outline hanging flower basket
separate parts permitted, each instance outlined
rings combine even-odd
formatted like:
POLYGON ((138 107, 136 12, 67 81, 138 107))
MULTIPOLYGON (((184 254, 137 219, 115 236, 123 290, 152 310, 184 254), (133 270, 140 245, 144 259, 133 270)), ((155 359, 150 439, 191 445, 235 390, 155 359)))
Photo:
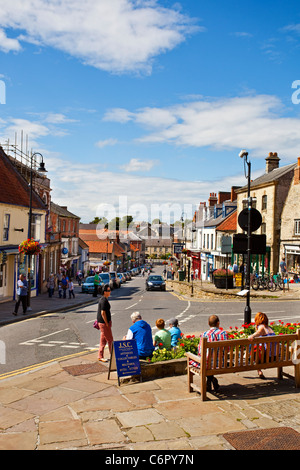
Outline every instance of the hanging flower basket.
POLYGON ((42 251, 42 247, 38 242, 33 239, 28 239, 24 241, 19 245, 19 252, 26 255, 38 255, 42 251))
POLYGON ((104 261, 103 265, 106 266, 108 266, 112 263, 109 261, 104 261))

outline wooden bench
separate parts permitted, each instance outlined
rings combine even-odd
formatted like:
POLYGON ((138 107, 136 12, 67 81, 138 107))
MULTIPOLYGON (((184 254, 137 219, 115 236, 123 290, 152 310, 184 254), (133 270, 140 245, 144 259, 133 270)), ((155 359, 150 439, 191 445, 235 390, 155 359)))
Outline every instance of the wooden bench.
POLYGON ((278 378, 282 379, 284 375, 290 377, 291 376, 283 372, 283 367, 294 366, 295 375, 294 376, 296 388, 300 388, 300 364, 296 364, 300 361, 300 329, 296 334, 280 335, 266 337, 254 338, 251 342, 247 339, 243 339, 209 342, 204 336, 201 341, 201 357, 189 352, 186 353, 187 359, 188 391, 191 392, 195 390, 201 393, 202 401, 206 400, 206 378, 210 376, 262 369, 278 368, 278 378), (200 388, 193 383, 194 374, 200 377, 200 388), (197 366, 191 365, 190 361, 197 363, 197 366))

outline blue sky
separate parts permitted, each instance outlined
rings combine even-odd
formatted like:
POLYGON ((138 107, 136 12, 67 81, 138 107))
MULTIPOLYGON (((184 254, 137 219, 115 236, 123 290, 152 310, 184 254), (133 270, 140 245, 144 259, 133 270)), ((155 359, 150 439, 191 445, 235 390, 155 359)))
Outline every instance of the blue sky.
POLYGON ((123 215, 127 212, 139 219, 151 219, 170 208, 176 220, 183 212, 189 217, 200 202, 207 200, 210 192, 230 190, 231 186, 245 184, 242 161, 237 157, 242 147, 248 150, 254 177, 264 172, 265 159, 269 152, 278 152, 282 165, 297 161, 300 149, 300 85, 294 84, 300 77, 299 67, 300 43, 300 9, 297 1, 182 0, 178 2, 149 0, 15 0, 11 2, 0 0, 0 78, 5 85, 6 95, 5 104, 0 104, 0 142, 14 141, 16 131, 20 144, 21 130, 28 136, 30 148, 43 154, 51 181, 53 201, 69 208, 87 222, 98 216, 123 215))

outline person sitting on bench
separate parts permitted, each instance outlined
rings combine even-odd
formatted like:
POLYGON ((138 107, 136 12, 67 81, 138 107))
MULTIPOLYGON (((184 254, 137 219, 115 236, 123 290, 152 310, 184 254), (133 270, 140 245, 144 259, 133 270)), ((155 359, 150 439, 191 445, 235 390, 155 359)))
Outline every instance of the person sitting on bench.
MULTIPOLYGON (((220 321, 218 315, 210 315, 208 322, 210 329, 206 331, 200 336, 200 340, 198 350, 198 355, 201 356, 201 342, 203 337, 206 337, 209 342, 217 341, 228 340, 228 336, 227 332, 220 327, 220 321)), ((213 384, 214 391, 218 391, 219 387, 218 380, 213 376, 208 376, 207 379, 206 389, 210 392, 213 384)), ((194 361, 190 361, 190 365, 199 366, 199 363, 191 363, 194 361)))

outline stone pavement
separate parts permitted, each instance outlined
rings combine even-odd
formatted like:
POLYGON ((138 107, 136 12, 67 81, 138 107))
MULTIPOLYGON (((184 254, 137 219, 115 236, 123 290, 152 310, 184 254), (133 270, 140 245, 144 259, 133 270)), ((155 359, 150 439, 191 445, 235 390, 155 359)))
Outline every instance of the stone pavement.
POLYGON ((266 380, 260 380, 255 372, 219 376, 220 389, 219 393, 208 393, 208 401, 202 402, 197 393, 187 393, 187 375, 161 378, 133 383, 117 382, 116 372, 112 372, 108 381, 108 366, 97 362, 97 353, 86 353, 69 358, 56 361, 31 371, 0 380, 0 450, 100 449, 107 451, 127 451, 126 455, 131 455, 128 451, 146 450, 152 453, 163 451, 173 452, 203 450, 234 450, 225 438, 226 433, 253 430, 267 430, 280 427, 288 427, 300 432, 300 390, 295 389, 293 380, 286 378, 282 381, 276 381, 276 370, 266 371, 266 380))

